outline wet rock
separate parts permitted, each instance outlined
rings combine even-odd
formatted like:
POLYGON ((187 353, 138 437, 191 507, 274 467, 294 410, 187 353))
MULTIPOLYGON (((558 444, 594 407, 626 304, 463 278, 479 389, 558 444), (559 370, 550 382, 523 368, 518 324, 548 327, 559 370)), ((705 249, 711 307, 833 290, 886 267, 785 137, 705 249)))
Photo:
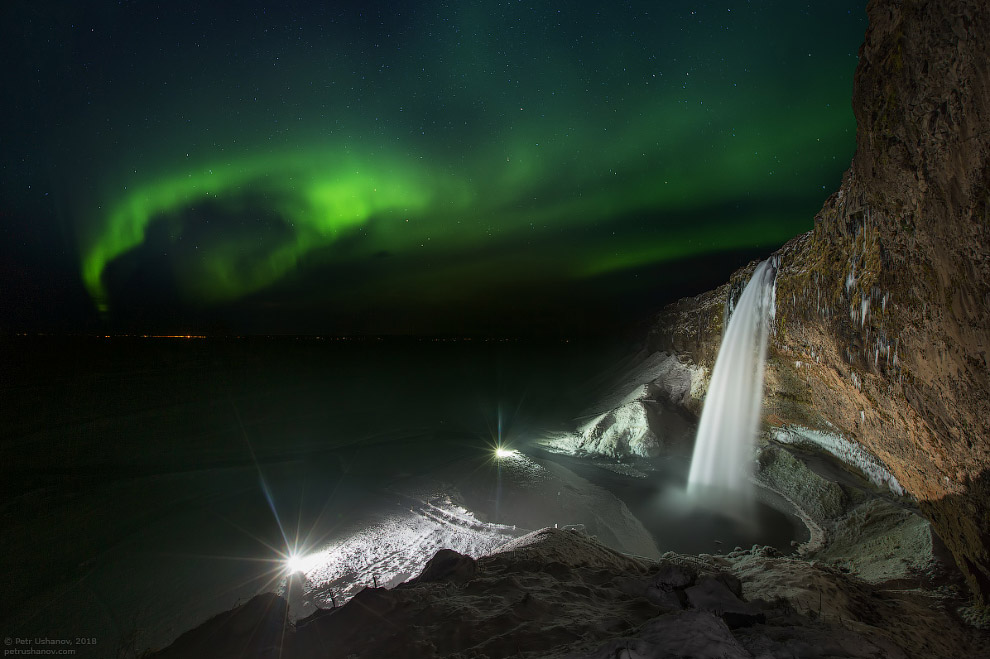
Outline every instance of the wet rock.
POLYGON ((652 585, 647 587, 645 594, 646 599, 652 603, 664 609, 670 609, 679 610, 684 608, 685 597, 683 591, 677 591, 669 587, 652 585))
POLYGON ((742 646, 722 619, 704 611, 695 611, 681 614, 660 616, 644 626, 637 638, 610 642, 592 653, 569 656, 574 659, 614 659, 619 657, 631 659, 666 659, 672 657, 695 657, 701 659, 751 659, 752 655, 742 646))
POLYGON ((754 545, 751 549, 749 553, 753 555, 765 557, 781 557, 781 552, 773 546, 766 546, 754 545))
POLYGON ((741 598, 742 596, 742 584, 739 578, 728 572, 719 572, 714 577, 714 579, 725 586, 734 596, 741 598))
POLYGON ((673 564, 666 564, 654 575, 653 580, 654 584, 659 587, 665 587, 669 589, 682 589, 687 587, 694 583, 697 576, 695 572, 684 566, 673 564))
MULTIPOLYGON (((698 610, 709 611, 723 617, 727 614, 731 614, 732 623, 729 627, 753 625, 764 616, 758 606, 743 601, 725 585, 725 578, 711 577, 706 577, 699 580, 698 584, 685 589, 685 594, 691 607, 698 610)), ((730 619, 725 619, 728 624, 730 619)))

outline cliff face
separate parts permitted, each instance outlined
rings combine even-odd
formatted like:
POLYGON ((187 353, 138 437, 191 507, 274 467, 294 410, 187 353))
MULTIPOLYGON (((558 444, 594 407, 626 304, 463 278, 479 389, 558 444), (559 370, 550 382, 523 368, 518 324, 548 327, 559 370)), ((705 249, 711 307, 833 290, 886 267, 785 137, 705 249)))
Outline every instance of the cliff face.
MULTIPOLYGON (((815 220, 814 230, 791 241, 779 251, 782 263, 778 276, 776 327, 768 366, 765 410, 769 424, 794 424, 840 433, 860 443, 886 464, 903 487, 914 497, 952 553, 978 599, 990 601, 990 281, 990 21, 990 5, 984 0, 874 0, 868 6, 869 24, 854 82, 853 105, 858 124, 856 154, 839 190, 829 198, 815 220)), ((665 308, 652 332, 652 348, 678 353, 710 369, 720 340, 725 299, 750 275, 752 264, 721 288, 665 308)))

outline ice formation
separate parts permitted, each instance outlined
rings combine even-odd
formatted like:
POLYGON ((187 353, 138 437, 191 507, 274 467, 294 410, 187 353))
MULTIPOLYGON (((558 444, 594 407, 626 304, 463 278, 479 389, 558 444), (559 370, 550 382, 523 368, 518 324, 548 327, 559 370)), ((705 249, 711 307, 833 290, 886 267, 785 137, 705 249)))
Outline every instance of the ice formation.
MULTIPOLYGON (((883 462, 860 445, 847 439, 841 435, 816 431, 798 426, 789 426, 785 428, 779 428, 771 430, 771 436, 775 441, 786 444, 809 445, 822 449, 862 472, 874 485, 886 488, 898 495, 904 495, 905 491, 883 462)), ((866 418, 861 410, 862 418, 866 418)))

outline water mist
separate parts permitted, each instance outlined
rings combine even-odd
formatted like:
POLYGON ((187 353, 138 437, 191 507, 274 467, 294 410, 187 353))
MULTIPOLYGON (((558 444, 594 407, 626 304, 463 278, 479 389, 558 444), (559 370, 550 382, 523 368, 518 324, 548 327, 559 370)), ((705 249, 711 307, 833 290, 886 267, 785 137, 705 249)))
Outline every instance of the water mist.
POLYGON ((725 513, 746 517, 753 501, 753 446, 760 422, 768 332, 775 305, 775 287, 778 259, 773 257, 758 265, 731 314, 716 361, 700 420, 688 481, 688 494, 694 500, 716 506, 725 513))

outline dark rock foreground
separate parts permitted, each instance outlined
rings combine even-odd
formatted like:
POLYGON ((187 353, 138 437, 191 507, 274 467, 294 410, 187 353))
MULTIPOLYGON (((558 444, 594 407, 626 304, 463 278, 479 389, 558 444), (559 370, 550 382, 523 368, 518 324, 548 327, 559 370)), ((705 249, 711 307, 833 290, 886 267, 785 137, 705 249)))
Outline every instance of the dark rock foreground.
POLYGON ((829 565, 779 555, 771 548, 732 551, 729 555, 690 557, 668 554, 657 562, 639 561, 610 550, 588 536, 572 530, 543 529, 510 543, 497 553, 477 560, 446 550, 439 552, 418 578, 390 590, 367 588, 338 609, 324 610, 294 624, 288 620, 286 602, 275 594, 263 594, 181 636, 171 647, 152 656, 158 659, 248 657, 316 658, 553 657, 578 659, 698 657, 741 658, 829 657, 880 658, 990 656, 989 635, 961 622, 929 591, 873 587, 829 565))

